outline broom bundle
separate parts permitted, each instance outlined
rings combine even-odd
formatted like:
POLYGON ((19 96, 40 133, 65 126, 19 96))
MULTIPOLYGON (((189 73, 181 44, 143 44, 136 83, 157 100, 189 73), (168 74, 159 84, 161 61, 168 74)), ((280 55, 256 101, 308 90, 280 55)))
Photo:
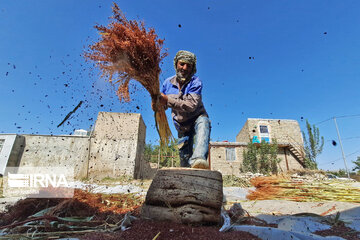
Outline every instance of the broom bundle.
POLYGON ((247 195, 247 199, 252 200, 260 200, 279 199, 303 202, 308 201, 339 201, 360 203, 360 190, 356 187, 352 186, 351 182, 331 181, 330 180, 324 181, 300 182, 282 177, 270 176, 268 177, 259 177, 251 179, 251 184, 256 187, 256 191, 252 191, 247 195))
MULTIPOLYGON (((129 86, 130 79, 133 79, 141 83, 144 88, 148 91, 153 100, 157 100, 160 94, 160 88, 159 77, 161 70, 159 65, 162 60, 168 53, 161 53, 163 40, 159 39, 154 29, 151 28, 147 31, 143 22, 132 20, 127 20, 125 16, 121 11, 116 3, 114 3, 112 20, 107 27, 96 24, 95 28, 100 32, 101 37, 98 42, 90 46, 90 50, 85 54, 85 58, 95 61, 102 72, 102 77, 105 77, 110 82, 118 86, 117 93, 120 101, 130 101, 129 86)), ((155 119, 156 127, 160 137, 160 145, 165 146, 172 140, 172 136, 165 113, 165 109, 161 108, 157 108, 155 112, 155 119)))
POLYGON ((246 197, 250 200, 264 200, 271 199, 281 194, 279 193, 282 192, 282 189, 278 187, 278 185, 281 180, 273 176, 269 177, 259 177, 253 178, 249 181, 255 188, 256 186, 256 190, 254 191, 251 190, 249 195, 246 197))

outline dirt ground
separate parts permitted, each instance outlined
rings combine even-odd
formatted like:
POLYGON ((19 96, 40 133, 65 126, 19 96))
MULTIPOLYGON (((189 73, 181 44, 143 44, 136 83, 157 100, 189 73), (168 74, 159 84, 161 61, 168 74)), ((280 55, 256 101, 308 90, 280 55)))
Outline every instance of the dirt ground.
POLYGON ((176 223, 155 221, 150 220, 140 219, 140 210, 142 202, 141 197, 128 194, 105 195, 101 194, 93 194, 76 189, 74 199, 26 199, 20 200, 0 214, 0 230, 7 228, 11 232, 5 237, 17 236, 21 235, 26 237, 26 232, 32 232, 35 230, 28 224, 36 222, 37 229, 41 227, 46 234, 40 236, 65 237, 76 237, 80 239, 153 239, 157 235, 157 239, 260 239, 247 232, 231 232, 223 233, 219 232, 220 226, 215 226, 185 225, 176 223), (138 218, 128 225, 129 229, 125 231, 119 230, 119 223, 124 219, 126 212, 138 218), (91 221, 73 221, 65 222, 66 218, 76 218, 80 218, 92 217, 91 221), (85 234, 80 234, 72 230, 76 227, 82 227, 81 230, 95 230, 85 234), (40 216, 36 213, 44 209, 51 209, 45 214, 40 216), (56 221, 60 222, 57 227, 53 227, 50 223, 56 221), (63 228, 59 228, 61 222, 63 228), (104 228, 103 226, 108 226, 108 229, 104 228), (60 235, 59 231, 63 231, 60 235))
MULTIPOLYGON (((148 239, 191 239, 260 239, 248 232, 219 232, 221 225, 215 226, 198 226, 148 220, 139 218, 140 209, 145 197, 144 193, 152 181, 129 183, 142 188, 142 194, 130 193, 131 194, 120 193, 110 194, 92 193, 82 190, 77 190, 73 199, 36 199, 0 198, 0 230, 6 228, 11 229, 10 234, 24 234, 35 230, 31 227, 31 222, 41 225, 47 237, 76 237, 80 239, 148 239), (131 223, 129 230, 123 231, 118 229, 114 230, 124 218, 126 212, 138 218, 131 223), (92 217, 91 221, 75 222, 66 222, 62 218, 66 217, 92 217), (54 207, 51 211, 35 220, 31 215, 50 207, 54 207), (57 227, 52 226, 49 222, 60 222, 57 227), (74 231, 75 227, 84 232, 80 234, 74 231), (14 206, 4 208, 9 203, 14 206), (54 218, 47 217, 52 215, 54 218)), ((248 213, 249 217, 243 220, 241 224, 250 225, 258 225, 272 227, 277 227, 276 220, 296 214, 311 213, 323 216, 334 216, 339 212, 341 217, 344 221, 339 221, 334 224, 331 229, 314 232, 321 236, 339 236, 345 239, 358 240, 360 235, 359 229, 355 230, 344 224, 348 219, 355 220, 353 225, 360 225, 360 204, 345 202, 300 202, 281 200, 266 200, 250 201, 245 198, 248 189, 240 188, 224 188, 225 199, 229 199, 224 205, 227 210, 236 202, 240 204, 248 213)), ((106 188, 98 188, 112 191, 110 187, 121 184, 110 180, 106 184, 106 188)))
POLYGON ((108 234, 103 234, 99 233, 93 234, 93 233, 78 237, 81 239, 86 240, 118 239, 139 240, 137 239, 151 240, 158 235, 157 240, 166 239, 180 240, 193 239, 205 240, 212 239, 253 239, 255 240, 260 239, 247 232, 227 232, 223 233, 219 231, 220 226, 194 226, 179 224, 168 222, 163 222, 147 220, 138 220, 134 222, 129 230, 123 232, 119 232, 108 234))

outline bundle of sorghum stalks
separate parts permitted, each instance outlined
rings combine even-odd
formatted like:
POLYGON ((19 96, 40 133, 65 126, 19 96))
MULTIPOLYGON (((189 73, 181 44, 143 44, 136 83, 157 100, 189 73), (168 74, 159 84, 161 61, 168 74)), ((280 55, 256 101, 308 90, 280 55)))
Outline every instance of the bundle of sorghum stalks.
MULTIPOLYGON (((144 22, 132 20, 127 20, 124 14, 122 13, 117 4, 114 3, 113 10, 113 16, 110 17, 111 21, 107 26, 96 25, 95 27, 99 32, 101 36, 98 42, 90 46, 89 51, 84 54, 86 58, 94 61, 102 72, 102 76, 117 86, 117 95, 121 101, 130 101, 129 88, 129 83, 132 79, 140 82, 149 93, 152 99, 158 98, 160 91, 160 85, 159 76, 161 71, 160 67, 160 63, 167 54, 166 52, 162 53, 163 40, 159 39, 154 29, 150 28, 148 31, 145 27, 144 22)), ((164 108, 160 108, 155 111, 155 120, 162 146, 166 146, 172 138, 164 108)))

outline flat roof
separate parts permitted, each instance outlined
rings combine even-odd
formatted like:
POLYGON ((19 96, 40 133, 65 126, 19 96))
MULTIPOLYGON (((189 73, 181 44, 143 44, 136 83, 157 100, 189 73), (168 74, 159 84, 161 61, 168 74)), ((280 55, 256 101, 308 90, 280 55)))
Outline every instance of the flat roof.
POLYGON ((297 122, 297 120, 291 119, 270 119, 256 118, 247 118, 247 120, 257 120, 272 121, 280 121, 278 120, 283 121, 293 121, 297 122))
MULTIPOLYGON (((242 146, 246 146, 249 144, 245 142, 210 142, 210 146, 221 147, 233 147, 242 146)), ((289 146, 289 143, 278 143, 276 144, 280 147, 285 147, 289 146)), ((255 143, 258 145, 260 145, 260 143, 255 143)))

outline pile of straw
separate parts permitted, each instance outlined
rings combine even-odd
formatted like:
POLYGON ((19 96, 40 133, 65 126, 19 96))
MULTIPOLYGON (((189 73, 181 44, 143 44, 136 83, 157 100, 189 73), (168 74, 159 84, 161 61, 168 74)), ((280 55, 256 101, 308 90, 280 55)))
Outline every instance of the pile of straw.
MULTIPOLYGON (((131 20, 127 20, 125 16, 121 11, 115 2, 113 8, 113 15, 110 22, 107 27, 99 25, 94 26, 100 33, 101 37, 98 42, 90 46, 89 51, 84 55, 88 59, 93 60, 102 72, 102 77, 104 77, 110 82, 118 86, 117 93, 120 101, 130 101, 129 88, 129 81, 132 79, 140 82, 149 93, 152 99, 157 99, 160 94, 160 86, 159 77, 161 70, 159 65, 162 60, 168 53, 161 53, 163 40, 159 39, 153 28, 146 30, 144 23, 140 21, 131 20)), ((155 120, 162 146, 166 146, 173 137, 169 128, 164 108, 161 108, 155 112, 155 120)))
POLYGON ((251 179, 251 184, 256 187, 256 191, 250 191, 250 194, 246 196, 250 200, 264 200, 277 199, 297 201, 301 202, 314 201, 334 201, 353 202, 360 203, 360 191, 357 187, 352 187, 350 182, 332 181, 334 180, 322 181, 304 182, 292 181, 290 178, 270 176, 272 177, 259 177, 251 179))

